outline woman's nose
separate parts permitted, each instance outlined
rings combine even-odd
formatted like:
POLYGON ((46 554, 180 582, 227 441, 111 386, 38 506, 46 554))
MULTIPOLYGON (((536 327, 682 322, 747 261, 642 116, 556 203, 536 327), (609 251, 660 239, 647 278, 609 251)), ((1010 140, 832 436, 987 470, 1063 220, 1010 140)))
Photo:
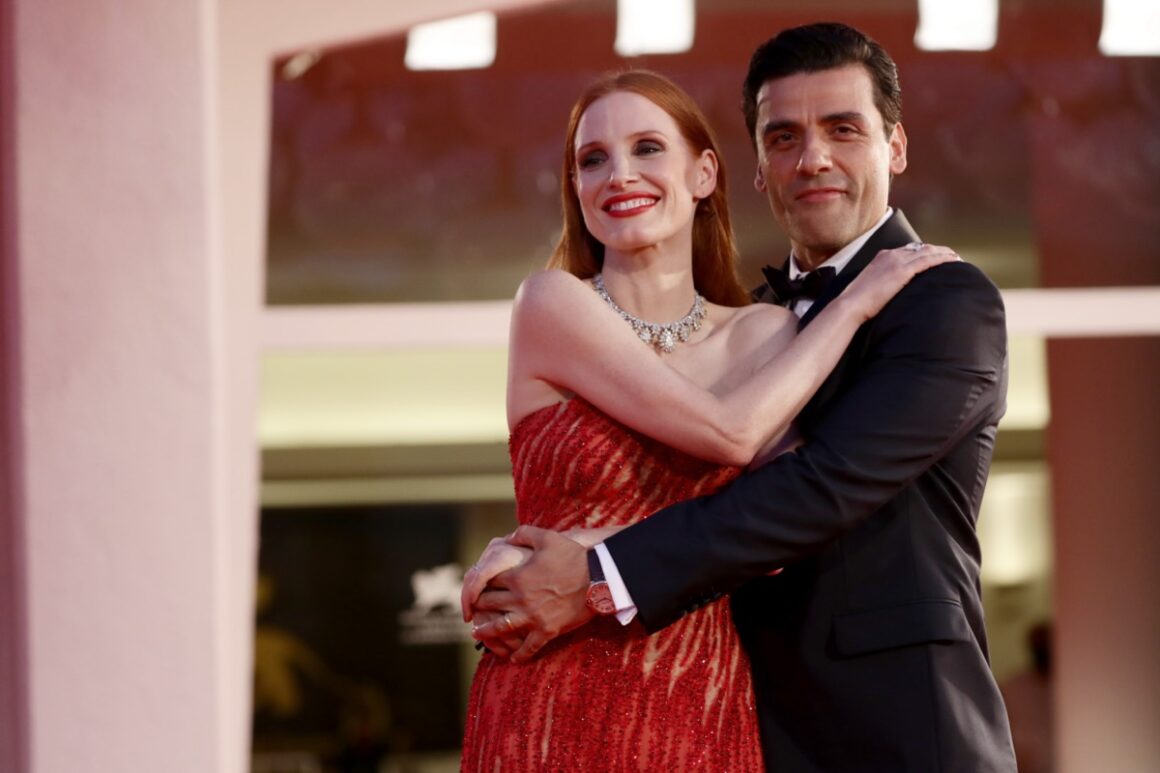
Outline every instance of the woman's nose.
POLYGON ((610 159, 610 173, 609 184, 614 187, 620 187, 636 179, 636 172, 630 156, 615 156, 610 159))

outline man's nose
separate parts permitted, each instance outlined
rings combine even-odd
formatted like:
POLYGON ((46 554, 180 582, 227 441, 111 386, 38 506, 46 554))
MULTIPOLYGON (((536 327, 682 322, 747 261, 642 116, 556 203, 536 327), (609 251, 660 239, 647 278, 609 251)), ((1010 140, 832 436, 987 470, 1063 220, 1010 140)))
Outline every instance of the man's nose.
POLYGON ((800 173, 813 175, 829 169, 831 165, 831 157, 829 144, 824 138, 812 135, 808 135, 803 138, 799 160, 797 168, 800 173))

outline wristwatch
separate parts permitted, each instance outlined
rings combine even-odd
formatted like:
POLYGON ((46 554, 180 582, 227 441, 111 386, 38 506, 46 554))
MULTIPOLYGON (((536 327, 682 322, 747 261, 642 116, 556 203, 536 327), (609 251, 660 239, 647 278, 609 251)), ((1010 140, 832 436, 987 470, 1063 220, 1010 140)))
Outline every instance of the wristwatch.
POLYGON ((586 606, 597 615, 613 615, 616 611, 616 607, 598 555, 594 547, 587 551, 588 568, 590 581, 586 597, 586 606))

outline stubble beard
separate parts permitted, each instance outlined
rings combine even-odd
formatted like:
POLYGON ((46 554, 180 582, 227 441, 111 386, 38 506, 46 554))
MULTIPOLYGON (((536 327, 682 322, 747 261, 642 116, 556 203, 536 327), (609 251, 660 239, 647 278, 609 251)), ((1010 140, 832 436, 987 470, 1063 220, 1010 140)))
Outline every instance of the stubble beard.
POLYGON ((800 264, 809 263, 798 267, 812 270, 853 240, 857 234, 849 235, 850 225, 845 217, 836 216, 824 217, 815 217, 787 219, 782 224, 794 248, 794 252, 800 264))

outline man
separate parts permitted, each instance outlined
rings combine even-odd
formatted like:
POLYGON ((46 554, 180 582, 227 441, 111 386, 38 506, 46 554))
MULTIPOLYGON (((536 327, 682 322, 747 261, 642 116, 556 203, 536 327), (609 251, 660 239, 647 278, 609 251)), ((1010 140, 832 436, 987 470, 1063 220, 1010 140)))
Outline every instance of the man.
MULTIPOLYGON (((796 421, 805 445, 744 476, 716 495, 672 506, 610 538, 591 555, 560 534, 524 527, 511 540, 535 550, 527 563, 497 578, 499 587, 480 605, 510 612, 476 631, 482 642, 517 641, 514 660, 526 660, 554 636, 611 607, 584 601, 611 594, 622 620, 636 614, 649 631, 658 630, 701 605, 732 591, 734 618, 752 665, 766 763, 775 771, 1015 771, 1006 713, 988 665, 979 580, 979 548, 974 529, 1006 391, 1006 333, 999 292, 978 270, 960 261, 921 273, 859 331, 838 365, 796 421)), ((878 44, 843 24, 816 24, 784 31, 755 51, 745 85, 745 115, 758 158, 756 183, 792 243, 787 278, 771 271, 762 300, 786 299, 802 275, 826 267, 838 274, 817 296, 790 303, 804 326, 881 250, 919 241, 902 214, 888 207, 889 179, 907 168, 896 66, 878 44)))

